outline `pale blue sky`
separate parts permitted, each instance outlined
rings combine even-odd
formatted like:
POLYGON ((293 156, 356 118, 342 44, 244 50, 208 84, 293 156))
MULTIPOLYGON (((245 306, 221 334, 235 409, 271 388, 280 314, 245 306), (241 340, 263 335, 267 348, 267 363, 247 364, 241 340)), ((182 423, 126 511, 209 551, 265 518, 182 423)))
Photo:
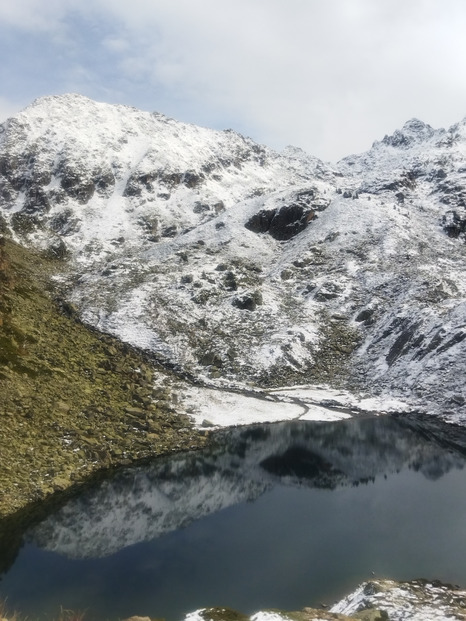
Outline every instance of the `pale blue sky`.
POLYGON ((369 148, 373 140, 381 138, 415 116, 436 127, 449 125, 466 117, 466 3, 462 0, 249 0, 33 0, 0 0, 0 116, 2 120, 42 95, 77 92, 98 100, 129 105, 148 110, 157 110, 175 118, 215 128, 232 128, 276 149, 292 143, 321 158, 331 160, 369 148))

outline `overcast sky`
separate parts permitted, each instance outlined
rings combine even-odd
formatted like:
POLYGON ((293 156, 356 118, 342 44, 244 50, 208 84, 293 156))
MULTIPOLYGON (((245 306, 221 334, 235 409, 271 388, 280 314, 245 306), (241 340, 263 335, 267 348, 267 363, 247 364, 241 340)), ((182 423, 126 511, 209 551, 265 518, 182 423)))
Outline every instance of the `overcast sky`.
POLYGON ((96 100, 131 105, 145 110, 158 111, 178 119, 219 129, 232 128, 276 149, 292 143, 325 160, 336 160, 351 153, 361 152, 414 116, 436 127, 446 127, 466 117, 466 0, 0 0, 0 121, 42 95, 78 92, 96 100))

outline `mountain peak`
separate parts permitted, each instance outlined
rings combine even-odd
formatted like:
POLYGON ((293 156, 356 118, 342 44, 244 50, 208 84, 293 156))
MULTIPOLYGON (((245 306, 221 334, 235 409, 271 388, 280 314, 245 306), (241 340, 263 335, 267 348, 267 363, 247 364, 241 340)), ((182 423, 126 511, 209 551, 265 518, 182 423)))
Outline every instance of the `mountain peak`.
POLYGON ((423 133, 427 132, 432 133, 434 131, 432 127, 421 120, 416 118, 412 118, 407 121, 403 126, 402 131, 407 131, 414 133, 423 133))
MULTIPOLYGON (((27 113, 30 114, 34 111, 39 110, 56 108, 58 110, 62 110, 71 107, 75 108, 78 107, 96 107, 99 103, 85 96, 78 93, 63 93, 65 94, 52 95, 48 95, 37 98, 20 113, 21 114, 27 113)), ((110 104, 100 104, 108 106, 110 104)))
POLYGON ((412 118, 404 124, 401 130, 397 130, 390 136, 386 135, 381 142, 386 145, 399 148, 407 148, 411 146, 415 143, 423 142, 429 139, 434 135, 435 131, 431 126, 416 118, 412 118))

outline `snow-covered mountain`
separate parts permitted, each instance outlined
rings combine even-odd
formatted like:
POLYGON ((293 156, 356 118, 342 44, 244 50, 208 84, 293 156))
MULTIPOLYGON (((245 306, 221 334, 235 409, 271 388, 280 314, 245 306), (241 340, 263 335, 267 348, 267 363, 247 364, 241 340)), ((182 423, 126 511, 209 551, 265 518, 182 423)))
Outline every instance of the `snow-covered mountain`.
POLYGON ((63 259, 62 283, 84 321, 143 348, 195 376, 273 386, 318 382, 372 395, 396 397, 453 421, 466 421, 463 373, 466 342, 466 244, 466 120, 447 130, 436 130, 415 119, 365 152, 330 166, 292 147, 279 154, 229 130, 219 132, 177 122, 157 113, 152 114, 125 107, 97 103, 77 95, 41 98, 0 127, 0 206, 4 224, 23 243, 36 245, 63 259))

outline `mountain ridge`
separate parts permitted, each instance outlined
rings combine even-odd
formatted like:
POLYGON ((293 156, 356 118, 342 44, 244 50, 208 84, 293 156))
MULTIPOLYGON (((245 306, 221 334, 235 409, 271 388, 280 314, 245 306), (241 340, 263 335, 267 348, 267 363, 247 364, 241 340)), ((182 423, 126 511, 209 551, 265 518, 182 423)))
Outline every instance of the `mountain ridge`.
POLYGON ((181 123, 158 113, 144 113, 132 108, 95 103, 78 95, 42 98, 5 123, 0 138, 0 207, 5 223, 17 240, 49 251, 64 259, 60 281, 84 322, 149 351, 202 381, 268 386, 321 383, 366 394, 400 398, 410 407, 437 414, 450 421, 465 422, 462 377, 466 329, 466 285, 464 281, 466 214, 466 129, 463 121, 446 130, 436 130, 414 118, 363 154, 349 156, 332 166, 291 147, 280 154, 230 130, 220 132, 181 123))

